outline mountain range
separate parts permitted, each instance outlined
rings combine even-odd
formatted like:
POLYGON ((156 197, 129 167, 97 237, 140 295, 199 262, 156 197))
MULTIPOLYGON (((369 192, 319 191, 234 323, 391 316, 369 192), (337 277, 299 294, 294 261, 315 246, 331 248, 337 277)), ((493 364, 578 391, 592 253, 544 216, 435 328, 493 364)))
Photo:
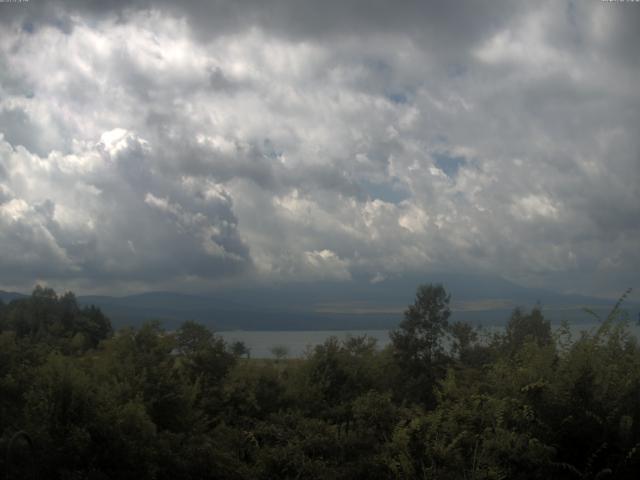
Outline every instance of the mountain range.
MULTIPOLYGON (((604 317, 617 300, 575 295, 570 295, 524 287, 498 277, 471 275, 440 274, 432 277, 427 276, 394 278, 375 283, 366 282, 330 283, 304 283, 246 287, 201 294, 193 294, 170 292, 150 292, 124 296, 79 295, 78 302, 82 305, 97 305, 111 319, 114 326, 137 325, 149 319, 160 320, 167 329, 175 329, 183 320, 194 320, 205 324, 218 331, 233 330, 331 330, 386 329, 395 327, 402 318, 402 312, 413 300, 417 285, 424 283, 442 283, 452 295, 452 320, 464 320, 475 324, 496 325, 504 324, 515 307, 531 308, 539 304, 548 319, 555 323, 565 319, 573 323, 592 322, 595 318, 584 309, 589 309, 604 317)), ((639 317, 640 304, 626 301, 623 306, 633 321, 639 317)), ((0 291, 0 299, 5 302, 24 297, 22 293, 0 291)))

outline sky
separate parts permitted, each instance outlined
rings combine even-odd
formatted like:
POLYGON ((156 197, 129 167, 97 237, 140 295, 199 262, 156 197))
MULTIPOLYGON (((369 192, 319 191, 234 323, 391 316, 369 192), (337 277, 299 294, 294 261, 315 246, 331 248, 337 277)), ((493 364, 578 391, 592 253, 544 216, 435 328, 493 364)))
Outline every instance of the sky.
POLYGON ((640 3, 589 1, 301 1, 45 1, 0 2, 0 289, 29 290, 37 282, 82 293, 121 293, 157 290, 204 292, 237 286, 299 283, 375 284, 403 276, 448 272, 501 277, 522 285, 588 295, 618 297, 626 288, 640 286, 640 3))

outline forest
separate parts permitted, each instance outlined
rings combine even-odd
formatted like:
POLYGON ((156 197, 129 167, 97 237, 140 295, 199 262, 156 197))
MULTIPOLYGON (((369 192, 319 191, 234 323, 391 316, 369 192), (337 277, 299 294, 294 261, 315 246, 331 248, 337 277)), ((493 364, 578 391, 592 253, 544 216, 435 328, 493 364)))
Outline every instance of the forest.
POLYGON ((331 338, 302 358, 252 359, 242 344, 229 345, 204 325, 187 321, 174 331, 165 331, 158 322, 113 331, 109 319, 96 307, 81 307, 72 293, 59 294, 48 288, 36 287, 31 296, 0 305, 0 472, 8 479, 539 479, 635 479, 640 468, 640 349, 624 315, 623 295, 595 330, 572 336, 568 323, 553 329, 539 308, 514 310, 502 332, 489 334, 452 318, 451 297, 441 284, 419 285, 413 304, 409 305, 384 350, 368 337, 331 338))

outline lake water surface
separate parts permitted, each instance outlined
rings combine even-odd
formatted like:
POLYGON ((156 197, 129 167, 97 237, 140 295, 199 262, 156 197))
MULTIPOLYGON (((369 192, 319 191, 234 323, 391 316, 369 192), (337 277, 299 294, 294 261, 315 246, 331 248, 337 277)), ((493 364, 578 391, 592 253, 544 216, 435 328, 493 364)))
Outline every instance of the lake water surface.
MULTIPOLYGON (((228 342, 241 341, 251 350, 251 358, 274 358, 271 349, 276 346, 286 347, 288 358, 300 358, 314 347, 323 343, 330 337, 336 337, 341 340, 345 339, 350 336, 359 337, 365 335, 376 339, 378 348, 383 348, 390 342, 389 335, 389 330, 319 330, 297 331, 293 330, 281 331, 250 331, 237 330, 225 332, 216 332, 228 342)), ((580 324, 570 326, 572 334, 576 339, 581 331, 593 331, 600 325, 595 323, 580 324)), ((481 329, 485 334, 490 335, 495 332, 504 332, 504 326, 486 326, 481 329)), ((640 338, 640 326, 633 322, 629 328, 636 338, 640 338)), ((552 329, 557 329, 558 325, 552 325, 552 329)))
MULTIPOLYGON (((334 336, 342 340, 350 336, 367 336, 376 339, 378 348, 383 348, 390 342, 389 335, 389 330, 320 330, 316 331, 236 331, 216 332, 228 342, 243 341, 250 350, 252 358, 274 358, 271 349, 275 346, 282 346, 286 348, 289 358, 298 358, 304 356, 305 352, 312 350, 315 346, 324 343, 329 337, 334 336)), ((581 331, 594 331, 600 324, 590 323, 570 326, 573 335, 575 339, 581 331)), ((504 331, 504 326, 484 326, 481 331, 489 335, 495 332, 504 331)), ((634 322, 630 327, 631 332, 640 339, 640 326, 634 322)), ((557 324, 552 326, 553 330, 558 328, 557 324)))
POLYGON ((288 351, 288 357, 293 358, 302 357, 306 351, 325 342, 329 337, 334 336, 342 340, 350 336, 368 336, 376 339, 378 348, 382 348, 389 343, 389 330, 357 330, 345 331, 323 330, 321 331, 238 331, 216 332, 228 342, 243 341, 251 351, 251 358, 272 358, 271 348, 275 346, 284 346, 288 351))

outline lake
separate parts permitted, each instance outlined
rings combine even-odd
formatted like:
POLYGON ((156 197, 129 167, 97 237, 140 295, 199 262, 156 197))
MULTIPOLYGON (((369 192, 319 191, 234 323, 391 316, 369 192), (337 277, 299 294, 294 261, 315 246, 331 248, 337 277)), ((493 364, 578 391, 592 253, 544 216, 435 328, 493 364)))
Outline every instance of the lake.
MULTIPOLYGON (((329 337, 334 336, 342 340, 350 336, 367 336, 376 339, 378 348, 383 348, 390 342, 389 335, 389 330, 319 330, 315 331, 226 331, 218 332, 227 342, 242 341, 250 349, 252 358, 274 358, 271 349, 275 346, 282 346, 287 349, 289 358, 298 358, 303 356, 305 352, 325 342, 329 337)), ((600 325, 592 322, 587 324, 571 325, 571 330, 574 337, 582 331, 592 331, 600 325)), ((481 330, 488 334, 504 330, 504 326, 485 326, 481 330)), ((637 323, 633 323, 629 325, 631 332, 640 339, 640 327, 637 323)), ((555 329, 558 325, 551 325, 555 329)))
POLYGON ((242 341, 251 351, 251 358, 274 358, 270 350, 274 346, 286 346, 290 358, 302 357, 307 350, 323 343, 331 336, 335 336, 342 340, 350 336, 368 336, 376 339, 378 347, 382 348, 389 343, 389 330, 353 330, 349 331, 339 330, 323 330, 319 331, 236 331, 218 332, 227 342, 242 341))

